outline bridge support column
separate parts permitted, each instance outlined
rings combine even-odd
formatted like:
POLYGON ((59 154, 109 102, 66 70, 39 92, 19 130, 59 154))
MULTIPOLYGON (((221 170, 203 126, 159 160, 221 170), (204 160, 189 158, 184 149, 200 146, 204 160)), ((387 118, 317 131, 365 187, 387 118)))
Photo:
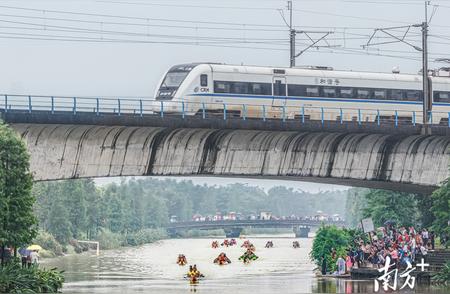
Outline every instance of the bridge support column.
POLYGON ((226 228, 224 229, 226 237, 227 238, 239 238, 240 235, 243 229, 244 228, 226 228))
POLYGON ((175 229, 167 229, 167 233, 170 238, 175 238, 180 237, 180 236, 179 232, 175 229))
POLYGON ((295 235, 298 238, 308 238, 308 235, 310 231, 310 227, 304 226, 298 226, 293 228, 295 235))

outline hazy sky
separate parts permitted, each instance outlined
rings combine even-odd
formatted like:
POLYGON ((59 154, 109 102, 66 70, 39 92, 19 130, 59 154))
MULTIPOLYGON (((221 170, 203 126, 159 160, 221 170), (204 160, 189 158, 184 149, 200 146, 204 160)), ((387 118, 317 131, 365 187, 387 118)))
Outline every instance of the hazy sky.
MULTIPOLYGON (((203 61, 245 64, 287 66, 289 62, 288 53, 288 32, 278 9, 286 9, 286 0, 103 0, 1 0, 0 5, 0 41, 1 55, 0 88, 2 93, 21 94, 112 96, 152 96, 161 75, 173 64, 203 61), (23 38, 52 39, 58 40, 27 40, 23 38), (250 48, 230 48, 234 46, 250 48)), ((330 49, 310 50, 298 59, 297 64, 310 65, 326 65, 341 69, 389 72, 395 66, 399 66, 402 72, 416 72, 420 69, 420 53, 404 44, 389 45, 373 47, 370 54, 378 54, 377 48, 383 49, 380 54, 399 56, 405 58, 419 58, 415 60, 365 55, 360 46, 366 43, 375 27, 398 26, 422 22, 424 18, 424 1, 410 0, 359 0, 294 0, 294 23, 298 30, 335 31, 329 38, 330 46, 339 45, 329 54, 330 49)), ((430 60, 444 56, 450 47, 450 1, 431 1, 439 5, 431 23, 430 49, 434 55, 430 55, 430 60)), ((417 27, 406 38, 412 42, 421 40, 417 27)), ((306 35, 298 35, 298 49, 304 48, 306 35)), ((433 9, 430 5, 430 16, 433 9)))
MULTIPOLYGON (((0 5, 0 93, 15 94, 85 96, 123 96, 151 97, 162 74, 174 64, 204 61, 237 64, 288 66, 289 62, 288 31, 278 9, 282 9, 286 17, 286 1, 280 0, 93 0, 1 0, 0 5)), ((421 66, 420 53, 405 44, 395 44, 373 47, 368 51, 362 50, 361 45, 366 44, 374 28, 414 24, 424 21, 424 2, 413 0, 294 0, 294 25, 299 30, 332 31, 327 43, 320 42, 332 48, 311 49, 297 60, 297 65, 325 65, 340 69, 389 72, 397 65, 402 72, 417 73, 421 66), (367 53, 391 56, 374 56, 367 53)), ((428 13, 433 16, 430 29, 430 62, 439 57, 450 57, 450 1, 433 1, 428 13)), ((405 40, 416 45, 420 45, 420 31, 413 27, 405 40)), ((305 35, 299 35, 297 45, 300 51, 309 43, 305 35)), ((298 183, 299 187, 317 190, 327 186, 321 185, 298 183)), ((379 32, 373 42, 392 41, 379 32)), ((402 28, 390 32, 400 37, 406 29, 402 28)), ((444 66, 432 62, 430 67, 444 66)), ((314 38, 321 34, 309 34, 314 38)))

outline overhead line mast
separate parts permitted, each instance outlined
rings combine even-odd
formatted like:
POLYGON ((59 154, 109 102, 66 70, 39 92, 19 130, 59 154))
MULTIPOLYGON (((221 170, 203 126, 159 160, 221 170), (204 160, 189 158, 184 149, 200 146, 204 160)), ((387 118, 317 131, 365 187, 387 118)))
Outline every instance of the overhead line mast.
POLYGON ((425 134, 431 134, 431 129, 429 128, 430 120, 430 113, 432 109, 432 99, 430 91, 430 81, 428 73, 428 29, 429 25, 428 16, 428 5, 430 5, 430 1, 426 0, 425 3, 425 19, 422 23, 399 27, 377 28, 372 35, 366 45, 361 46, 364 48, 370 46, 401 42, 409 46, 422 53, 422 68, 423 90, 423 108, 422 112, 423 118, 422 122, 423 126, 422 132, 425 134), (421 28, 422 40, 422 46, 420 47, 407 42, 406 37, 411 27, 421 28), (395 40, 391 41, 378 43, 371 43, 377 32, 382 32, 395 40), (405 28, 406 31, 401 38, 388 31, 395 29, 399 29, 400 28, 405 28))
POLYGON ((293 4, 292 0, 289 0, 287 8, 289 12, 289 22, 288 24, 282 12, 280 13, 283 19, 289 28, 290 36, 290 66, 291 68, 296 66, 296 58, 311 48, 319 48, 323 47, 328 48, 335 47, 337 46, 331 46, 326 40, 327 36, 334 33, 330 31, 326 32, 318 31, 305 31, 303 30, 299 31, 294 28, 293 21, 293 4), (296 53, 296 34, 304 34, 309 40, 312 43, 298 53, 296 53), (319 34, 323 35, 319 38, 313 38, 309 36, 314 34, 319 34), (325 41, 327 45, 323 46, 318 45, 321 41, 325 41))
POLYGON ((293 30, 293 9, 292 5, 293 5, 292 1, 288 1, 288 8, 290 16, 289 28, 290 30, 290 67, 295 67, 295 42, 296 32, 294 28, 293 30))

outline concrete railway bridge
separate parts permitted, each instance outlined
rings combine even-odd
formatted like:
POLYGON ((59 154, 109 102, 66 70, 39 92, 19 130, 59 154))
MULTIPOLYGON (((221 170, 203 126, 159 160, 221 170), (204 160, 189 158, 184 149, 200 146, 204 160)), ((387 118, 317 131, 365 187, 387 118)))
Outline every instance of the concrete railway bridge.
POLYGON ((100 112, 98 106, 92 110, 60 110, 33 107, 30 103, 27 108, 2 107, 0 102, 0 118, 11 126, 25 141, 31 156, 31 169, 36 181, 98 177, 137 176, 197 176, 245 177, 295 180, 423 193, 428 194, 449 176, 449 165, 450 127, 446 125, 431 125, 432 135, 422 135, 421 125, 383 122, 373 123, 357 121, 328 121, 234 118, 230 117, 169 115, 156 112, 148 113, 128 113, 113 111, 100 112))

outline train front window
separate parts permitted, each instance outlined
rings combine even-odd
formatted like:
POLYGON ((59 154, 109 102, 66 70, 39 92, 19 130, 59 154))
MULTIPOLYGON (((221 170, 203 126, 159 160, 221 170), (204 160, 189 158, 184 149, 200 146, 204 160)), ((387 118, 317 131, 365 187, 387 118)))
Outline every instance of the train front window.
POLYGON ((169 72, 166 76, 162 84, 161 83, 161 88, 178 88, 184 80, 188 74, 190 72, 169 72))

